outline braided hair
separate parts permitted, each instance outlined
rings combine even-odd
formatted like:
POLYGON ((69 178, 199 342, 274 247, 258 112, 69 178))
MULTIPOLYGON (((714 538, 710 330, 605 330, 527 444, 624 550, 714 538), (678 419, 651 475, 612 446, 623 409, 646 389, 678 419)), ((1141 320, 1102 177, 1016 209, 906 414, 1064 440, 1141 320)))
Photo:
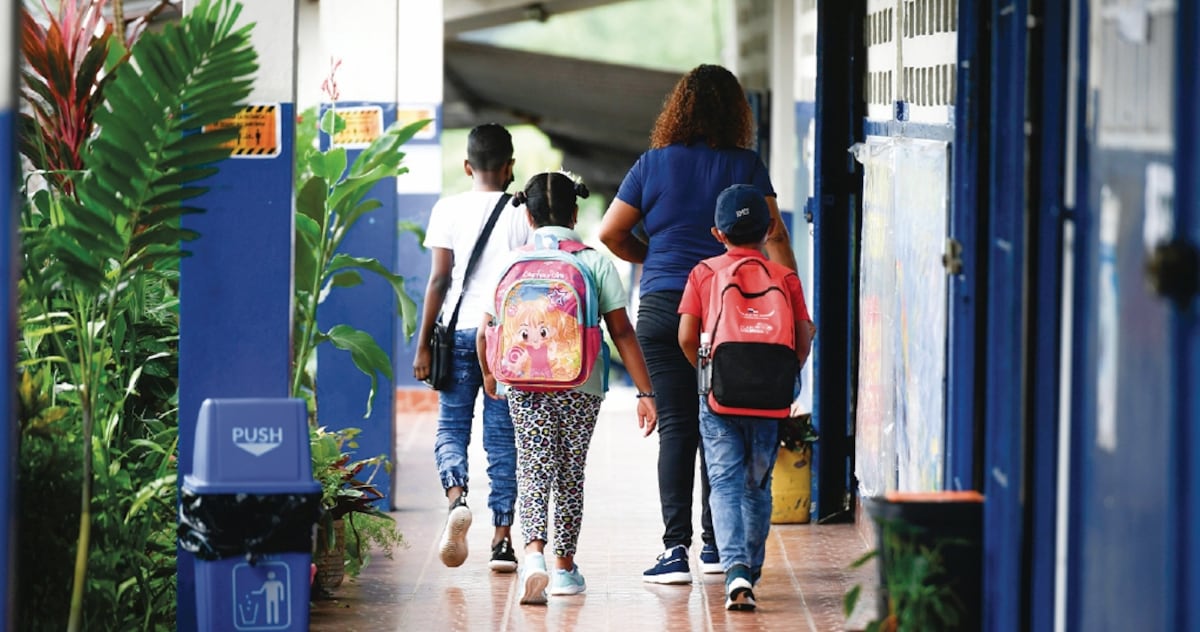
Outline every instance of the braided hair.
POLYGON ((576 198, 587 198, 590 194, 586 185, 563 172, 546 172, 535 175, 528 180, 523 190, 514 194, 512 201, 513 206, 525 205, 536 227, 552 226, 573 227, 577 205, 576 198))

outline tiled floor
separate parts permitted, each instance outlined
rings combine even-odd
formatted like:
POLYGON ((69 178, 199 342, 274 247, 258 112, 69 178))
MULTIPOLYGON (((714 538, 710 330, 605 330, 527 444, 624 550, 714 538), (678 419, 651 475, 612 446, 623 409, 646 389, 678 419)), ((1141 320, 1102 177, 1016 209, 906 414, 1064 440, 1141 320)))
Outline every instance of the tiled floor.
MULTIPOLYGON (((771 531, 763 577, 755 591, 760 605, 756 613, 728 612, 723 609, 723 576, 699 574, 693 551, 693 584, 680 586, 661 586, 642 583, 640 575, 660 551, 661 524, 657 500, 656 469, 657 435, 642 439, 635 425, 632 393, 614 389, 604 405, 589 457, 584 526, 576 560, 588 583, 587 593, 575 597, 552 597, 547 606, 518 606, 516 575, 492 574, 487 568, 491 530, 486 503, 485 459, 477 437, 471 445, 474 523, 469 533, 470 558, 461 568, 445 568, 437 557, 437 545, 446 512, 432 457, 435 413, 402 414, 397 417, 396 519, 409 545, 390 559, 378 558, 358 577, 337 588, 334 600, 315 602, 309 623, 312 631, 552 631, 587 630, 746 631, 773 630, 830 632, 848 629, 842 610, 843 594, 858 582, 865 588, 864 603, 870 603, 873 565, 853 570, 847 566, 867 548, 854 525, 775 525, 771 531)), ((855 612, 853 629, 868 616, 855 612)))

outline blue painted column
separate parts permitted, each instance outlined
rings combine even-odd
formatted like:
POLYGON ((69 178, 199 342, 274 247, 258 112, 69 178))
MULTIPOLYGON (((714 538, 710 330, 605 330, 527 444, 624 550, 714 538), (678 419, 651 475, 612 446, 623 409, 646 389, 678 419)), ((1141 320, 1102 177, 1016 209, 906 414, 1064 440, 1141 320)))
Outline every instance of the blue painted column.
POLYGON ((1030 85, 1030 119, 1034 121, 1034 133, 1030 135, 1030 199, 1034 203, 1028 244, 1029 296, 1032 303, 1027 310, 1028 339, 1038 341, 1027 355, 1026 379, 1029 391, 1030 438, 1024 452, 1030 478, 1025 505, 1029 514, 1028 549, 1031 553, 1026 576, 1020 583, 1028 609, 1021 623, 1027 630, 1054 630, 1056 600, 1057 528, 1067 517, 1058 515, 1060 504, 1058 478, 1063 434, 1060 404, 1063 373, 1063 292, 1070 287, 1064 273, 1064 222, 1067 212, 1064 200, 1068 180, 1062 176, 1068 167, 1066 147, 1073 135, 1069 134, 1068 95, 1072 67, 1069 62, 1071 22, 1068 3, 1048 3, 1036 7, 1044 27, 1031 37, 1029 66, 1039 70, 1030 85))
POLYGON ((16 245, 16 226, 17 210, 15 121, 17 109, 16 87, 17 49, 16 13, 19 3, 10 3, 0 10, 0 202, 8 208, 0 236, 0 296, 6 315, 0 346, 0 365, 3 369, 3 379, 0 385, 0 410, 7 421, 0 433, 0 459, 4 460, 0 472, 0 631, 12 630, 15 607, 14 567, 16 532, 15 496, 19 441, 14 399, 15 385, 14 381, 17 283, 19 268, 16 245))
MULTIPOLYGON (((194 203, 206 212, 184 218, 184 225, 202 236, 187 247, 194 254, 181 262, 180 316, 179 473, 190 473, 197 419, 202 401, 207 398, 282 397, 289 396, 293 241, 292 199, 295 103, 294 61, 296 0, 257 0, 244 3, 239 23, 255 23, 251 38, 258 54, 259 72, 248 102, 254 105, 253 121, 266 140, 273 131, 275 143, 266 141, 217 165, 221 171, 204 183, 211 189, 194 203)), ((197 629, 193 556, 179 551, 177 630, 186 631, 197 629)), ((185 12, 195 3, 185 1, 185 12)))
POLYGON ((849 491, 853 448, 853 399, 857 381, 858 312, 857 291, 854 281, 857 268, 862 172, 856 168, 847 149, 862 138, 861 123, 865 108, 860 87, 863 73, 862 6, 837 0, 818 0, 817 28, 814 161, 815 165, 813 220, 815 265, 811 314, 820 329, 814 343, 813 420, 821 435, 822 460, 814 463, 813 476, 821 480, 823 492, 815 504, 816 519, 848 518, 844 494, 827 493, 840 487, 849 491))
POLYGON ((981 197, 986 193, 987 178, 982 175, 986 148, 977 131, 983 123, 986 105, 982 97, 986 96, 988 51, 983 7, 972 1, 960 2, 957 45, 959 60, 956 71, 956 104, 954 118, 952 201, 950 223, 950 236, 961 248, 961 272, 949 277, 948 341, 946 403, 946 462, 944 488, 949 489, 979 489, 982 483, 976 474, 980 468, 976 422, 979 415, 978 377, 984 364, 978 342, 980 313, 986 278, 982 271, 987 257, 979 257, 983 244, 980 232, 982 223, 978 210, 981 197))
POLYGON ((992 31, 990 66, 991 89, 989 106, 991 147, 988 167, 987 224, 987 308, 984 449, 984 525, 984 631, 993 632, 1021 629, 1022 604, 1020 590, 1024 547, 1028 545, 1023 528, 1025 516, 1023 491, 1027 483, 1023 447, 1025 408, 1028 395, 1023 382, 1023 351, 1029 343, 1023 321, 1028 292, 1024 271, 1027 254, 1025 200, 1026 113, 1027 1, 992 3, 992 31))
MULTIPOLYGON (((1170 490, 1180 503, 1172 525, 1178 558, 1175 577, 1167 578, 1167 585, 1175 587, 1173 598, 1176 610, 1168 621, 1173 629, 1196 629, 1200 624, 1200 541, 1196 526, 1200 520, 1200 397, 1195 386, 1200 379, 1200 323, 1195 298, 1171 311, 1172 432, 1177 438, 1173 455, 1180 475, 1170 490)), ((1200 61, 1200 6, 1193 2, 1179 2, 1177 9, 1177 58, 1175 66, 1175 107, 1176 115, 1176 163, 1175 234, 1194 248, 1200 245, 1200 123, 1194 114, 1197 101, 1200 97, 1200 83, 1193 70, 1200 61)))
MULTIPOLYGON (((321 3, 318 22, 322 43, 321 64, 340 61, 336 77, 340 95, 336 107, 343 111, 353 108, 378 111, 383 126, 428 118, 436 120, 403 147, 408 174, 381 182, 369 195, 382 203, 348 232, 341 250, 353 256, 374 258, 405 278, 407 294, 420 301, 429 271, 429 257, 405 225, 424 227, 441 188, 440 114, 442 97, 442 2, 438 0, 359 0, 349 12, 343 3, 321 3)), ((392 358, 394 380, 379 382, 371 414, 364 418, 369 379, 355 367, 347 353, 327 347, 318 351, 317 396, 321 423, 333 427, 361 427, 358 455, 361 459, 383 453, 394 458, 393 425, 395 386, 426 388, 410 378, 414 347, 406 340, 393 291, 384 280, 365 275, 362 285, 333 291, 319 309, 319 325, 323 330, 335 324, 346 324, 369 333, 392 358)), ((355 158, 369 139, 346 145, 350 162, 355 158)), ((380 491, 390 498, 391 480, 378 481, 380 491)))

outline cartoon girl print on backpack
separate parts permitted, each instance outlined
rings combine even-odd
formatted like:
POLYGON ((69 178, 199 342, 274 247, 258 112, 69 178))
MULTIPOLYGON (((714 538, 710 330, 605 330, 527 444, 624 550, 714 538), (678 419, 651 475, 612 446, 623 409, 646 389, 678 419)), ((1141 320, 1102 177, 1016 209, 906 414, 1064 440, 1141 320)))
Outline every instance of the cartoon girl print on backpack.
POLYGON ((504 358, 501 373, 515 377, 560 379, 578 374, 580 355, 577 337, 578 323, 574 316, 574 307, 567 305, 566 301, 575 301, 560 290, 551 290, 545 295, 510 302, 505 309, 506 316, 515 326, 507 330, 508 335, 502 344, 504 358))

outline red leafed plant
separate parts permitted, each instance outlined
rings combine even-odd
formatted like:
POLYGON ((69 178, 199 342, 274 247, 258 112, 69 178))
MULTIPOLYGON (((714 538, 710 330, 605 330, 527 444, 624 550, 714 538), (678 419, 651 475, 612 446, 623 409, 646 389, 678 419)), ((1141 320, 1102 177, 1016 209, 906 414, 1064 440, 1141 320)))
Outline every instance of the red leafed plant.
POLYGON ((103 102, 102 87, 112 75, 104 73, 113 29, 101 14, 106 0, 63 0, 56 16, 42 0, 42 8, 48 19, 44 27, 25 6, 21 9, 22 51, 28 65, 22 68, 24 95, 33 113, 21 113, 20 151, 38 169, 44 170, 52 183, 66 192, 73 192, 72 175, 84 167, 79 152, 93 130, 95 109, 103 102))

